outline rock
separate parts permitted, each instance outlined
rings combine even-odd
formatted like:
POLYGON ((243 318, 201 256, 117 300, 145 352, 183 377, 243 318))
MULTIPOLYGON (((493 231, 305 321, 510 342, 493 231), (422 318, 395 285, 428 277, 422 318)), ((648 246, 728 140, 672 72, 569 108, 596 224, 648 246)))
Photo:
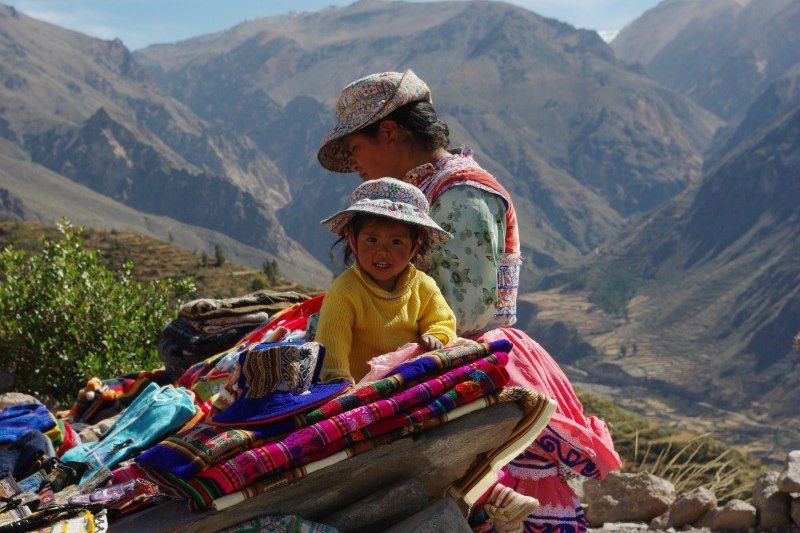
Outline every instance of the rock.
POLYGON ((603 481, 595 480, 587 480, 584 485, 585 499, 587 506, 586 517, 590 525, 599 526, 607 522, 622 522, 649 521, 667 511, 675 499, 675 490, 672 483, 647 473, 632 474, 612 472, 603 481))
POLYGON ((10 406, 28 404, 34 403, 39 405, 43 403, 36 398, 29 395, 17 392, 7 392, 0 395, 0 409, 10 406))
POLYGON ((777 485, 779 490, 786 493, 791 493, 800 492, 800 450, 796 450, 787 454, 784 470, 781 473, 778 479, 777 485))
POLYGON ((777 485, 779 474, 773 471, 761 475, 754 484, 753 493, 753 502, 758 514, 758 524, 760 528, 785 527, 789 525, 789 512, 790 498, 789 494, 778 490, 777 485))
POLYGON ((422 533, 457 532, 470 533, 473 532, 468 523, 461 513, 454 499, 448 498, 443 498, 419 512, 385 530, 386 533, 422 533))
POLYGON ((567 479, 567 483, 573 491, 575 495, 580 501, 584 501, 584 483, 587 478, 582 476, 578 476, 576 477, 571 477, 567 479))
POLYGON ((328 516, 321 520, 324 524, 335 527, 343 531, 360 530, 379 531, 423 509, 428 503, 428 495, 422 483, 418 480, 409 480, 391 486, 364 498, 328 516))
POLYGON ((741 500, 734 499, 727 502, 725 506, 715 508, 710 510, 697 521, 694 525, 701 528, 706 527, 714 530, 721 529, 748 529, 756 527, 756 508, 748 503, 741 500))
POLYGON ((716 508, 717 500, 713 492, 703 487, 700 487, 678 496, 669 510, 666 527, 679 527, 694 522, 700 518, 710 510, 716 508))
POLYGON ((633 533, 651 531, 647 524, 639 523, 627 523, 623 522, 621 523, 606 523, 600 528, 594 529, 596 528, 589 529, 590 532, 605 533, 633 533))
POLYGON ((667 511, 652 520, 649 525, 650 529, 657 530, 666 530, 668 526, 667 525, 669 520, 670 512, 671 511, 667 511))
MULTIPOLYGON (((698 519, 693 525, 700 528, 712 528, 715 520, 722 508, 723 507, 716 507, 711 509, 698 519)), ((753 515, 755 518, 755 509, 753 509, 754 514, 753 515)))
POLYGON ((795 498, 791 503, 791 511, 790 515, 795 525, 800 526, 800 498, 795 498))

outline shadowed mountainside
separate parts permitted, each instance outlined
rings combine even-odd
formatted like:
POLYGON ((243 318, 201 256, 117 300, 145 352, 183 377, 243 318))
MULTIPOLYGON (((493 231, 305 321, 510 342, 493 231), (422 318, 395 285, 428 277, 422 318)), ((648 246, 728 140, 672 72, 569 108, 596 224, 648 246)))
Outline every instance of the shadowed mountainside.
POLYGON ((465 143, 475 148, 477 159, 504 182, 517 200, 529 273, 560 264, 612 238, 627 216, 647 210, 675 194, 700 173, 702 152, 719 122, 711 115, 618 62, 610 49, 597 35, 507 4, 483 2, 445 3, 416 3, 369 1, 342 8, 249 21, 224 32, 174 44, 149 47, 135 55, 163 88, 205 119, 247 135, 276 162, 288 179, 293 199, 279 214, 292 235, 323 260, 331 239, 297 222, 313 212, 317 218, 341 205, 356 179, 329 175, 315 164, 316 149, 325 129, 333 123, 333 105, 341 87, 358 76, 377 71, 411 68, 431 85, 435 103, 451 127, 453 144, 465 143))
MULTIPOLYGON (((327 276, 325 268, 287 235, 273 211, 288 200, 288 189, 278 168, 246 137, 217 129, 179 102, 161 92, 121 42, 96 39, 30 18, 9 7, 0 7, 0 136, 23 148, 34 161, 129 206, 146 213, 168 216, 184 223, 214 230, 275 255, 290 256, 301 265, 299 269, 319 281, 327 276)), ((28 218, 58 219, 60 213, 22 213, 28 218)), ((19 196, 13 189, 7 193, 19 196)))
POLYGON ((761 128, 731 151, 698 182, 624 233, 620 240, 582 267, 589 288, 598 286, 612 273, 621 273, 636 285, 636 295, 627 305, 627 319, 604 317, 587 300, 587 290, 553 289, 525 298, 537 307, 537 319, 563 322, 562 328, 579 335, 570 342, 588 341, 596 351, 573 362, 583 380, 614 386, 621 398, 660 398, 684 416, 697 416, 711 425, 707 428, 734 442, 759 443, 756 449, 765 454, 797 439, 800 366, 800 355, 792 343, 800 321, 800 193, 800 105, 761 128), (780 430, 764 433, 777 420, 784 421, 780 430))
POLYGON ((624 28, 611 44, 618 58, 629 63, 640 63, 649 75, 666 86, 685 94, 727 121, 739 117, 770 82, 782 76, 800 61, 800 3, 794 0, 665 0, 624 28))

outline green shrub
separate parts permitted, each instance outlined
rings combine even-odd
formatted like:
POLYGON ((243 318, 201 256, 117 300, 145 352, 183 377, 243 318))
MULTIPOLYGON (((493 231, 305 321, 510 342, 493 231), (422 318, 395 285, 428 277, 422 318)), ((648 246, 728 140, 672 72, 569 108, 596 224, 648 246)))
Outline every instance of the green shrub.
POLYGON ((617 316, 628 317, 627 308, 628 302, 636 295, 636 289, 633 278, 621 271, 612 271, 598 280, 592 290, 589 296, 589 301, 597 305, 605 312, 611 315, 617 316))
POLYGON ((6 367, 15 376, 15 389, 37 395, 46 395, 62 402, 70 402, 89 377, 96 376, 104 379, 125 373, 161 366, 155 349, 162 329, 172 317, 172 300, 193 293, 195 285, 191 279, 154 281, 143 283, 133 280, 133 263, 125 262, 120 272, 115 273, 103 264, 100 252, 84 248, 80 229, 73 229, 67 221, 59 223, 60 238, 42 238, 43 251, 30 255, 9 247, 0 253, 0 351, 6 359, 6 367))

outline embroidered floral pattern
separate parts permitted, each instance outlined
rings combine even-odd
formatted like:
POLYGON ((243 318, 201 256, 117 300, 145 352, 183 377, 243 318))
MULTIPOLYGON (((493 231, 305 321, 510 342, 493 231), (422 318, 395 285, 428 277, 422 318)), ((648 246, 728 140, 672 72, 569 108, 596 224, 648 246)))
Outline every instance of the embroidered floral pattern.
POLYGON ((430 101, 430 91, 426 84, 408 69, 405 73, 387 72, 372 74, 353 82, 342 89, 337 104, 337 124, 327 132, 323 140, 323 144, 318 154, 318 159, 322 166, 335 172, 353 172, 351 155, 342 141, 345 136, 356 131, 385 117, 399 107, 417 101, 430 101))
POLYGON ((507 211, 510 205, 505 197, 484 184, 469 180, 447 183, 453 173, 475 171, 486 173, 473 161, 471 150, 463 148, 460 152, 432 163, 427 163, 413 169, 404 176, 404 181, 416 185, 430 198, 436 198, 430 210, 431 217, 454 236, 451 241, 417 259, 417 267, 434 277, 457 318, 458 334, 463 335, 479 332, 491 327, 513 325, 516 320, 516 302, 519 283, 521 256, 518 249, 507 250, 507 211))
POLYGON ((428 214, 428 201, 418 188, 393 178, 383 178, 367 181, 358 186, 351 195, 351 206, 321 222, 329 229, 340 236, 347 225, 356 213, 367 213, 394 219, 419 226, 425 231, 427 248, 434 248, 451 238, 451 234, 442 229, 428 214))

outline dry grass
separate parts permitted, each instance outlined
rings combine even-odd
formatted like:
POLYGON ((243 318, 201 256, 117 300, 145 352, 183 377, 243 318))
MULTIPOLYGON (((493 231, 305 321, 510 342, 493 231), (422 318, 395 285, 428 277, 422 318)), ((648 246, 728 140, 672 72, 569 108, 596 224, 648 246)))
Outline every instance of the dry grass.
POLYGON ((721 502, 736 498, 745 500, 749 499, 752 486, 740 478, 740 466, 732 448, 728 448, 718 455, 708 454, 711 445, 707 434, 699 435, 680 445, 668 440, 665 446, 652 442, 647 443, 643 454, 639 457, 639 436, 638 431, 635 435, 634 456, 628 471, 636 473, 641 472, 649 473, 672 482, 678 494, 700 487, 704 487, 712 491, 721 502))
POLYGON ((668 480, 674 484, 678 494, 703 486, 712 491, 721 502, 736 498, 749 500, 754 480, 766 468, 759 460, 705 434, 699 434, 677 426, 660 424, 617 406, 609 401, 578 391, 579 396, 588 415, 595 415, 606 421, 612 433, 616 449, 624 461, 623 472, 646 472, 668 480))
MULTIPOLYGON (((281 279, 272 287, 262 272, 228 262, 218 267, 213 265, 214 257, 209 257, 209 263, 204 267, 201 255, 168 242, 164 242, 134 233, 98 230, 87 228, 84 235, 86 246, 100 251, 110 269, 119 269, 124 262, 129 260, 134 263, 134 277, 139 281, 158 279, 192 277, 197 285, 197 295, 201 297, 221 298, 246 294, 260 288, 274 288, 312 293, 317 291, 291 283, 281 279)), ((24 251, 35 252, 41 249, 40 240, 43 235, 57 239, 58 233, 55 226, 29 222, 12 221, 0 221, 0 250, 11 244, 24 251)))

